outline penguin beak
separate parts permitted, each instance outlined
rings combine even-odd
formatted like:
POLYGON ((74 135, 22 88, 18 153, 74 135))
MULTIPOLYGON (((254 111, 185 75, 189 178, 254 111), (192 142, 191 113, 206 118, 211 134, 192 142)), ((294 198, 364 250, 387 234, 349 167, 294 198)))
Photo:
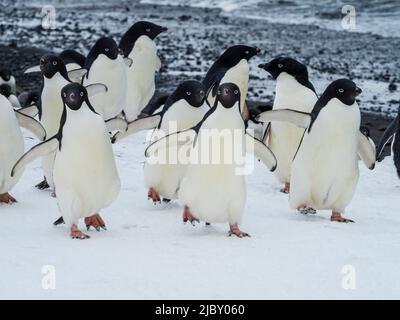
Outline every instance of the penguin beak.
POLYGON ((269 70, 267 69, 271 66, 270 65, 269 63, 265 63, 263 64, 259 64, 258 67, 265 70, 269 70))
POLYGON ((356 96, 357 96, 361 94, 362 93, 362 89, 358 87, 357 86, 355 90, 356 96))
POLYGON ((168 29, 167 27, 162 27, 161 30, 161 32, 165 32, 169 30, 168 29))
POLYGON ((40 65, 36 65, 38 66, 34 66, 29 68, 24 71, 25 74, 29 73, 40 72, 41 72, 41 70, 40 65))

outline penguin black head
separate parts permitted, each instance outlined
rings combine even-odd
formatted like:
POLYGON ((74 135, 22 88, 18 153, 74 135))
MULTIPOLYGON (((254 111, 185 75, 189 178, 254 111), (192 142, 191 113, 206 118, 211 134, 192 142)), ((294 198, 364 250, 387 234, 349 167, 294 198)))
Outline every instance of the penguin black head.
POLYGON ((123 36, 120 41, 119 46, 123 52, 125 57, 129 55, 137 39, 142 36, 146 36, 153 40, 161 33, 169 30, 165 27, 163 27, 158 25, 147 21, 139 21, 132 25, 129 29, 123 36))
POLYGON ((44 55, 40 60, 40 69, 43 75, 47 78, 51 78, 57 73, 59 73, 64 76, 64 78, 68 79, 66 68, 64 63, 62 59, 54 55, 44 55))
POLYGON ((362 90, 352 81, 348 79, 339 79, 332 82, 327 88, 322 95, 320 99, 324 99, 326 101, 336 98, 344 104, 349 106, 354 104, 357 96, 362 93, 362 90))
POLYGON ((5 81, 9 81, 12 75, 10 70, 5 68, 6 69, 0 69, 0 77, 5 81))
POLYGON ((76 83, 71 83, 65 86, 64 86, 62 90, 61 91, 61 96, 64 104, 72 110, 76 111, 80 109, 82 103, 88 100, 88 96, 86 88, 80 84, 76 83))
POLYGON ((240 101, 240 91, 238 87, 233 83, 224 83, 218 87, 216 98, 216 102, 220 102, 224 108, 231 108, 237 103, 240 101))
POLYGON ((200 107, 204 104, 205 98, 205 86, 200 82, 193 80, 189 80, 183 82, 178 86, 173 95, 176 95, 175 101, 182 99, 186 100, 189 105, 196 108, 200 107))
POLYGON ((11 93, 11 87, 7 84, 1 84, 0 87, 0 94, 6 97, 7 98, 11 95, 12 91, 11 93))
POLYGON ((63 51, 59 54, 59 57, 63 60, 65 64, 71 63, 75 63, 83 67, 85 62, 85 56, 74 50, 68 49, 63 51))
POLYGON ((120 51, 116 43, 112 38, 106 37, 101 37, 95 44, 91 49, 85 61, 85 67, 88 71, 89 70, 92 64, 100 54, 106 55, 109 59, 113 60, 117 59, 118 55, 120 51))
POLYGON ((248 61, 253 57, 259 53, 260 53, 260 49, 256 47, 252 47, 245 45, 237 45, 230 47, 222 54, 220 60, 225 61, 235 64, 240 61, 240 60, 245 59, 248 61))
POLYGON ((290 75, 294 77, 301 76, 305 76, 308 80, 308 74, 307 67, 303 64, 294 59, 287 57, 278 57, 265 64, 260 64, 258 67, 263 69, 269 73, 275 80, 283 71, 290 75))

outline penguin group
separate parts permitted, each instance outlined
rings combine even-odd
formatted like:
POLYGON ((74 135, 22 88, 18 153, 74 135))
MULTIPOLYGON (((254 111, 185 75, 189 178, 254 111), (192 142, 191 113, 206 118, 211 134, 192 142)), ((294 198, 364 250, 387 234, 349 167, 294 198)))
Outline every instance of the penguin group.
POLYGON ((66 224, 73 239, 86 239, 90 237, 78 228, 79 220, 83 218, 87 229, 106 230, 106 225, 99 213, 116 199, 121 189, 121 184, 112 145, 140 131, 153 130, 144 155, 144 181, 148 198, 155 203, 180 201, 183 222, 229 223, 229 234, 242 238, 250 235, 239 228, 246 204, 246 186, 243 162, 231 161, 238 153, 243 160, 248 152, 261 161, 282 185, 281 191, 288 194, 290 207, 302 214, 316 214, 318 210, 331 210, 330 220, 336 222, 355 222, 343 215, 354 194, 358 181, 360 160, 372 171, 386 144, 393 140, 392 147, 394 162, 400 178, 400 112, 387 129, 377 147, 364 129, 360 130, 361 115, 357 100, 362 91, 352 80, 343 78, 333 81, 321 94, 317 93, 309 78, 307 66, 290 57, 280 56, 258 66, 269 74, 276 83, 275 96, 272 109, 252 116, 246 101, 250 71, 249 60, 261 53, 259 48, 246 45, 235 45, 226 49, 209 68, 202 81, 187 79, 179 84, 172 93, 156 101, 152 114, 142 114, 155 92, 155 76, 162 66, 157 53, 156 38, 168 29, 147 21, 139 21, 132 25, 118 42, 109 37, 102 37, 95 42, 86 56, 72 49, 43 56, 38 65, 27 68, 26 73, 39 72, 42 77, 40 92, 17 95, 16 81, 9 70, 0 70, 0 202, 11 203, 17 201, 9 192, 21 178, 24 168, 35 159, 41 159, 44 179, 36 187, 40 189, 51 189, 62 215, 54 224, 66 224), (21 126, 32 132, 40 142, 25 153, 21 126), (258 138, 250 129, 250 122, 262 128, 263 133, 258 138))

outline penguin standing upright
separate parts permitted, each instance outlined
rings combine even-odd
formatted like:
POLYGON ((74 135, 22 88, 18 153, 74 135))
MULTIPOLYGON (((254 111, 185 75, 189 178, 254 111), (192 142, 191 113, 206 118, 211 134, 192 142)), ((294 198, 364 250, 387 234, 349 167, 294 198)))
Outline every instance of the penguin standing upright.
POLYGON ((242 45, 236 45, 228 48, 213 64, 207 73, 203 81, 206 88, 207 97, 208 103, 213 106, 217 90, 220 84, 231 82, 235 84, 239 87, 241 94, 241 99, 240 104, 242 116, 246 120, 248 119, 249 115, 248 109, 246 103, 246 98, 248 89, 249 75, 249 66, 248 62, 251 58, 260 53, 260 49, 259 48, 242 45))
POLYGON ((353 81, 346 79, 339 79, 331 83, 320 97, 310 113, 287 109, 268 111, 259 115, 257 120, 265 122, 272 121, 288 121, 306 129, 292 164, 291 173, 291 187, 289 201, 292 208, 297 209, 304 213, 312 212, 316 210, 332 210, 331 221, 346 222, 354 222, 342 216, 346 207, 352 199, 359 176, 358 159, 361 158, 368 168, 372 170, 375 164, 375 147, 366 136, 360 132, 360 111, 355 98, 362 92, 353 81))
POLYGON ((396 117, 392 121, 386 129, 378 145, 376 155, 377 153, 377 158, 380 162, 384 158, 382 155, 384 147, 389 143, 392 142, 391 149, 391 153, 398 176, 400 179, 400 107, 399 105, 398 113, 396 117))
POLYGON ((25 165, 42 155, 56 153, 56 158, 54 166, 54 180, 57 190, 57 198, 59 207, 65 221, 70 226, 71 238, 85 239, 90 237, 78 229, 78 222, 80 218, 85 218, 85 223, 88 229, 93 226, 98 232, 101 228, 105 229, 105 223, 98 213, 101 209, 110 205, 119 193, 120 187, 120 182, 107 128, 101 116, 96 113, 88 98, 97 93, 104 93, 106 86, 98 84, 90 85, 86 87, 76 83, 70 83, 63 88, 61 92, 64 108, 58 131, 55 135, 28 151, 15 165, 12 171, 12 175, 18 174, 25 165))
POLYGON ((244 154, 246 150, 254 152, 267 166, 272 172, 276 167, 276 160, 272 152, 260 141, 246 133, 244 123, 240 111, 240 103, 241 99, 239 87, 232 83, 223 83, 216 91, 214 106, 209 110, 200 123, 194 127, 167 136, 150 145, 146 151, 147 156, 154 154, 163 148, 168 149, 176 144, 192 144, 190 163, 182 180, 178 193, 179 200, 184 207, 183 220, 192 222, 202 220, 209 222, 228 222, 230 226, 230 233, 240 237, 249 236, 238 228, 243 214, 246 195, 244 174, 240 172, 243 165, 244 154))
POLYGON ((119 48, 123 51, 123 56, 132 59, 132 65, 128 68, 127 73, 128 85, 126 106, 123 111, 128 122, 135 120, 140 113, 150 101, 155 91, 155 74, 161 67, 161 62, 157 54, 157 48, 154 39, 161 33, 167 31, 167 28, 145 21, 139 21, 131 26, 129 30, 123 35, 119 44, 119 48))
MULTIPOLYGON (((63 60, 57 56, 53 55, 45 55, 40 60, 40 65, 32 67, 26 70, 25 73, 28 73, 40 71, 42 73, 43 79, 39 100, 37 104, 39 121, 45 129, 48 137, 55 135, 58 131, 60 121, 63 111, 63 104, 60 93, 62 88, 70 82, 70 80, 63 60)), ((35 186, 39 189, 46 189, 50 187, 53 191, 54 196, 53 168, 55 153, 44 156, 42 160, 42 164, 45 180, 35 186)))
POLYGON ((34 133, 39 139, 43 140, 46 134, 44 128, 36 120, 18 112, 17 110, 14 110, 9 100, 0 93, 0 202, 7 203, 16 202, 16 199, 8 193, 13 188, 20 178, 22 172, 12 177, 10 174, 13 164, 23 155, 24 149, 24 139, 21 131, 20 126, 26 128, 34 133))
MULTIPOLYGON (((276 80, 276 91, 273 107, 274 110, 289 108, 304 112, 311 112, 318 98, 314 88, 308 78, 308 74, 307 67, 294 59, 286 57, 279 57, 265 64, 260 64, 259 67, 270 73, 272 77, 276 80)), ((304 132, 304 129, 297 127, 290 123, 283 123, 275 122, 267 125, 263 140, 273 152, 277 158, 278 166, 274 173, 277 178, 284 186, 281 191, 285 193, 289 193, 290 187, 290 174, 292 162, 304 132)))
MULTIPOLYGON (((176 89, 168 98, 161 112, 148 117, 138 119, 129 124, 127 132, 119 132, 114 137, 114 142, 120 141, 123 137, 137 132, 144 129, 150 129, 157 128, 153 135, 153 143, 155 138, 160 138, 170 133, 177 131, 181 131, 192 127, 199 123, 209 109, 205 101, 205 88, 203 84, 194 80, 189 80, 181 83, 176 89)), ((180 184, 186 170, 187 164, 180 163, 178 158, 174 161, 166 159, 165 163, 151 163, 151 161, 146 161, 144 168, 144 173, 145 187, 148 188, 148 197, 155 202, 161 201, 162 196, 166 202, 171 199, 176 199, 180 184)), ((170 152, 178 153, 178 147, 170 152)))
POLYGON ((11 90, 11 92, 15 94, 16 92, 16 82, 15 78, 12 74, 10 70, 6 68, 2 68, 1 70, 0 68, 0 85, 2 84, 6 84, 10 86, 11 90))
POLYGON ((107 92, 97 95, 92 98, 92 104, 96 111, 102 116, 104 120, 108 120, 119 115, 125 106, 127 86, 127 76, 126 63, 131 64, 130 58, 123 58, 119 49, 116 43, 112 38, 102 37, 95 44, 91 49, 85 60, 85 65, 83 72, 87 71, 82 81, 85 86, 96 83, 101 83, 107 86, 107 92))

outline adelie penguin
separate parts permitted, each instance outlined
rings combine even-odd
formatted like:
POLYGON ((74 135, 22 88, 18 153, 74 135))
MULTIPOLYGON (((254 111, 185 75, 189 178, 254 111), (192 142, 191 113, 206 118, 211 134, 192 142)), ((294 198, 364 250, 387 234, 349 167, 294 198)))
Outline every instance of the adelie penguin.
MULTIPOLYGON (((295 110, 310 113, 318 99, 316 92, 308 77, 307 67, 301 63, 289 57, 278 57, 267 63, 258 66, 268 72, 276 82, 275 97, 273 105, 273 110, 278 110, 288 108, 295 108, 295 110)), ((284 186, 281 191, 285 193, 289 193, 290 187, 290 175, 292 162, 304 132, 304 129, 298 127, 290 123, 274 122, 267 125, 264 135, 263 142, 268 145, 275 155, 279 164, 274 173, 276 177, 284 186)))
POLYGON ((46 135, 45 129, 41 126, 39 122, 30 117, 23 114, 14 109, 9 100, 4 95, 0 93, 0 177, 0 202, 7 203, 17 202, 15 198, 8 193, 13 188, 20 178, 22 172, 12 176, 10 174, 13 164, 23 155, 24 149, 24 138, 21 131, 20 126, 25 128, 32 132, 38 139, 43 140, 46 135))
POLYGON ((78 82, 83 75, 83 82, 84 86, 96 83, 101 83, 107 86, 108 90, 104 93, 93 97, 92 102, 94 109, 102 116, 104 120, 108 120, 114 118, 120 114, 126 104, 127 80, 127 72, 126 65, 131 65, 132 62, 130 58, 124 58, 121 51, 118 47, 116 43, 112 38, 102 37, 95 44, 91 49, 86 58, 84 68, 73 70, 76 74, 72 80, 78 82))
POLYGON ((213 106, 217 90, 220 84, 231 82, 235 84, 239 87, 241 94, 241 98, 240 105, 243 118, 247 120, 249 116, 249 112, 246 103, 246 98, 248 89, 249 75, 249 66, 248 62, 251 58, 260 53, 260 49, 259 48, 242 45, 237 45, 230 47, 215 61, 207 73, 203 81, 206 88, 207 97, 208 103, 213 106))
POLYGON ((190 145, 192 149, 190 152, 191 158, 178 192, 178 198, 184 207, 183 222, 189 221, 193 223, 200 220, 212 223, 219 223, 228 222, 230 227, 229 235, 235 235, 239 237, 249 236, 239 228, 244 209, 246 194, 245 178, 242 171, 244 163, 239 163, 243 160, 246 151, 252 152, 265 163, 272 172, 276 167, 276 160, 273 154, 265 144, 246 133, 245 126, 240 110, 241 97, 239 87, 232 83, 225 83, 216 88, 214 106, 209 110, 200 123, 193 127, 167 136, 150 145, 146 151, 146 156, 151 156, 163 148, 170 148, 176 145, 190 145))
POLYGON ((6 68, 2 68, 1 70, 0 68, 0 85, 2 84, 6 84, 10 86, 11 90, 11 91, 14 95, 16 92, 16 82, 15 78, 12 74, 10 70, 6 68))
POLYGON ((157 36, 163 32, 167 31, 167 28, 158 25, 147 21, 139 21, 131 26, 129 30, 124 34, 119 43, 119 48, 122 50, 124 57, 132 59, 132 65, 127 68, 127 80, 128 86, 126 106, 123 110, 127 121, 130 122, 136 119, 139 114, 147 106, 155 91, 155 74, 161 67, 161 62, 157 54, 157 48, 154 41, 157 36))
MULTIPOLYGON (((156 129, 152 136, 153 141, 176 131, 181 131, 193 127, 201 121, 209 108, 205 102, 205 88, 203 84, 194 80, 189 80, 181 83, 176 89, 168 98, 161 111, 151 116, 138 119, 130 123, 126 132, 119 132, 114 137, 114 142, 120 141, 123 137, 145 129, 156 129)), ((148 197, 156 203, 160 201, 162 197, 166 200, 177 199, 180 183, 187 169, 187 164, 180 163, 178 158, 173 161, 167 158, 164 163, 153 163, 147 160, 144 167, 144 176, 145 186, 148 190, 148 197)), ((171 151, 178 155, 178 147, 171 151)))
POLYGON ((400 178, 400 105, 397 116, 394 118, 385 131, 378 145, 376 154, 379 161, 383 160, 384 157, 382 155, 384 148, 387 144, 391 143, 391 153, 396 170, 399 178, 400 178))
POLYGON ((20 103, 18 99, 12 92, 11 87, 7 84, 1 84, 0 87, 0 94, 1 94, 9 100, 12 105, 14 109, 20 109, 21 107, 20 103))
POLYGON ((265 122, 276 121, 286 121, 306 129, 292 164, 291 171, 291 187, 289 201, 291 207, 305 213, 315 213, 314 209, 321 210, 331 210, 332 214, 330 220, 340 222, 354 222, 342 215, 353 196, 358 181, 359 173, 358 161, 360 157, 367 167, 372 170, 375 164, 375 147, 368 137, 360 132, 360 111, 355 98, 362 92, 353 81, 346 79, 340 79, 331 83, 318 100, 310 113, 287 109, 268 111, 259 115, 257 120, 265 122))
POLYGON ((20 174, 20 170, 36 158, 51 154, 56 153, 54 168, 54 180, 57 190, 58 205, 64 220, 70 228, 70 234, 72 238, 85 239, 90 237, 78 229, 78 220, 84 217, 87 228, 94 227, 98 232, 101 228, 105 229, 105 223, 99 214, 100 210, 110 205, 116 198, 120 190, 120 180, 118 174, 107 127, 101 116, 93 108, 89 99, 97 94, 104 94, 106 87, 100 84, 95 84, 85 87, 76 83, 72 83, 65 86, 60 93, 63 103, 63 112, 57 133, 43 142, 34 147, 20 158, 16 163, 12 171, 12 176, 20 174))

